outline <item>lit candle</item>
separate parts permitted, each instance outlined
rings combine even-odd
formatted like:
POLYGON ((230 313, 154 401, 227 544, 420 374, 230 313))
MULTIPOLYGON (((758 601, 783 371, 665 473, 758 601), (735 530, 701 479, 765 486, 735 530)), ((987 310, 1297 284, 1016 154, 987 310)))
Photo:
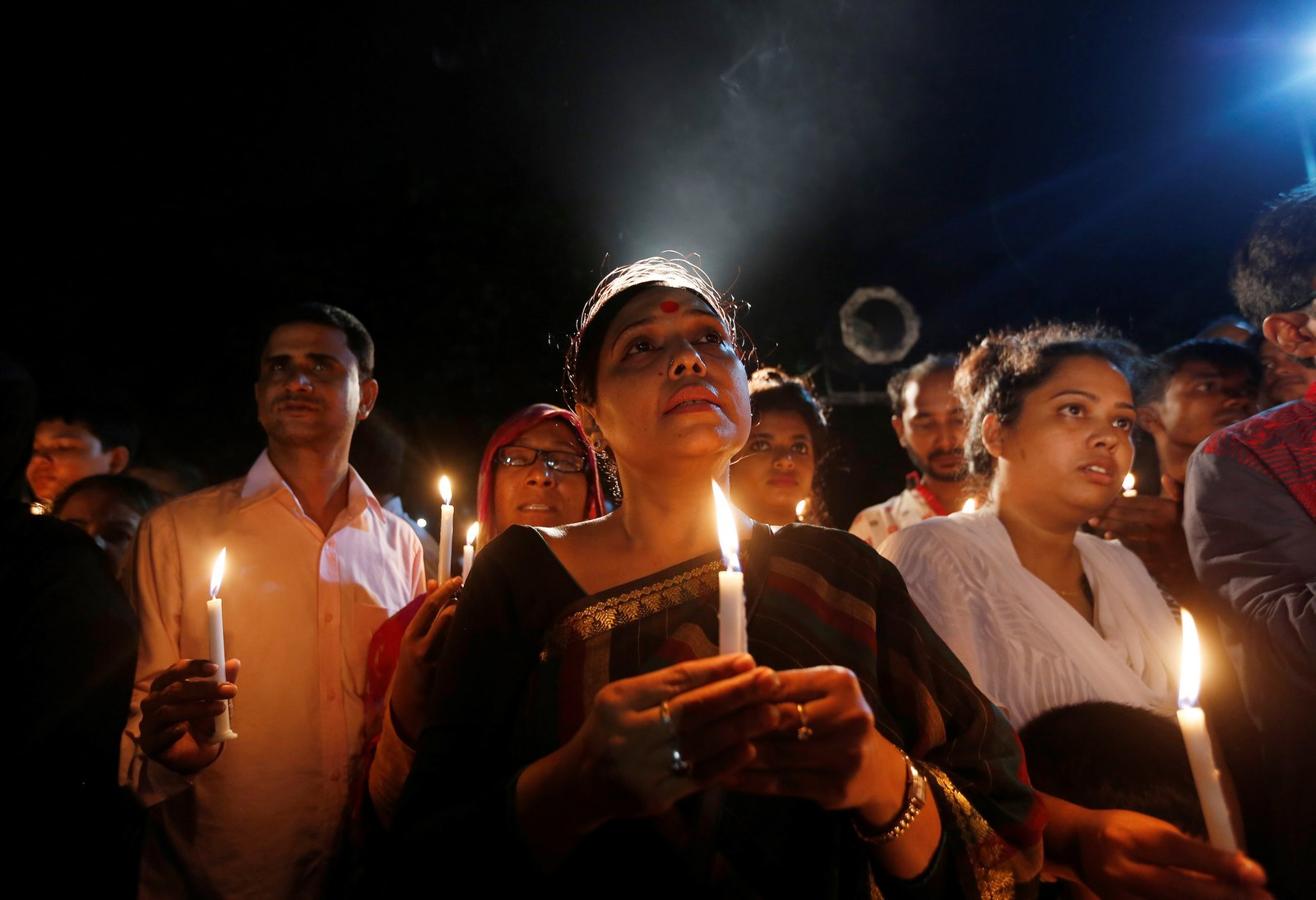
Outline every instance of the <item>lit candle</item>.
MULTIPOLYGON (((209 633, 209 650, 210 660, 218 666, 218 670, 211 678, 216 683, 223 683, 226 679, 226 661, 223 624, 222 599, 218 596, 225 568, 226 548, 222 548, 213 565, 210 586, 210 598, 207 602, 209 633)), ((230 702, 225 700, 225 709, 215 717, 213 734, 209 740, 211 744, 235 739, 238 735, 231 729, 230 718, 230 702)))
POLYGON ((1222 787, 1220 773, 1215 763, 1210 736, 1202 709, 1196 705, 1200 686, 1201 660, 1197 631, 1191 614, 1186 610, 1182 610, 1183 641, 1181 655, 1181 671, 1177 717, 1183 736, 1210 843, 1216 848, 1231 851, 1238 849, 1222 787))
POLYGON ((468 527, 466 534, 466 541, 463 547, 463 561, 461 573, 464 580, 468 577, 475 557, 475 543, 478 537, 480 526, 478 520, 468 527))
POLYGON ((443 502, 441 508, 437 580, 440 585, 451 577, 452 548, 453 508, 451 504, 452 492, 450 479, 445 475, 440 477, 438 484, 438 489, 443 502))
POLYGON ((723 654, 745 652, 747 648, 747 636, 745 612, 744 577, 739 565, 739 544, 733 511, 716 481, 712 483, 719 539, 725 570, 718 573, 719 589, 719 652, 723 654))
POLYGON ((1122 481, 1122 496, 1127 497, 1137 497, 1136 484, 1136 480, 1133 473, 1129 472, 1122 481))
POLYGON ((798 522, 803 522, 808 508, 808 499, 803 499, 798 501, 795 507, 795 517, 798 522))
POLYGON ((970 497, 964 503, 961 509, 961 512, 969 513, 975 511, 978 506, 978 502, 976 498, 970 497))

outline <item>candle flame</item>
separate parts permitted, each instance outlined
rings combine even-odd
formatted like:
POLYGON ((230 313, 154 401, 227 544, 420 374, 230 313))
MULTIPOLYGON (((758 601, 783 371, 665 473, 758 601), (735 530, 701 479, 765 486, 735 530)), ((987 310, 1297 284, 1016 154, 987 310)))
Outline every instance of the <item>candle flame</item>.
POLYGON ((442 499, 444 505, 450 505, 452 497, 452 489, 450 480, 447 475, 442 475, 438 482, 438 491, 442 499))
POLYGON ((466 544, 473 546, 475 543, 480 531, 480 524, 477 520, 470 525, 466 532, 466 544))
POLYGON ((212 574, 210 584, 210 598, 214 599, 218 597, 225 569, 226 559, 226 547, 221 549, 215 560, 212 569, 212 574))
POLYGON ((978 502, 976 498, 970 497, 964 503, 961 510, 963 512, 974 512, 978 507, 978 502))
POLYGON ((808 503, 807 499, 802 499, 795 505, 795 516, 798 521, 803 521, 806 512, 808 507, 808 503))
POLYGON ((739 555, 739 542, 732 508, 715 480, 712 484, 719 540, 724 563, 728 572, 740 572, 739 555))
POLYGON ((1129 472, 1122 481, 1122 489, 1125 491, 1130 491, 1135 489, 1136 485, 1136 480, 1133 473, 1129 472))
POLYGON ((1181 610, 1183 640, 1181 652, 1181 666, 1179 688, 1179 708, 1196 707, 1200 689, 1201 669, 1201 656, 1197 630, 1192 615, 1186 610, 1181 610))

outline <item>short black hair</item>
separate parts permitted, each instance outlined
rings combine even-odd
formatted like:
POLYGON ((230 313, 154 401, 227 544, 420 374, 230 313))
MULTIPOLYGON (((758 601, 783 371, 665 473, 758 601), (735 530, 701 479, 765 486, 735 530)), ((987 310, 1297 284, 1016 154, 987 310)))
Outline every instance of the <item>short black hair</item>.
POLYGON ((1191 835, 1204 836, 1206 832, 1182 735, 1175 721, 1144 709, 1106 701, 1093 701, 1055 708, 1038 716, 1018 731, 1024 750, 1030 780, 1037 789, 1090 809, 1128 809, 1163 819, 1191 835))
POLYGON ((1216 338, 1207 339, 1193 338, 1170 347, 1145 363, 1141 368, 1136 387, 1136 403, 1140 406, 1163 400, 1170 380, 1188 362, 1204 362, 1215 366, 1224 373, 1245 372, 1254 390, 1259 389, 1262 381, 1263 370, 1256 352, 1248 347, 1226 339, 1216 338))
POLYGON ((1231 278, 1231 288, 1240 311, 1258 327, 1268 315, 1301 309, 1312 302, 1316 279, 1316 185, 1308 184, 1280 196, 1257 218, 1247 239, 1235 256, 1231 278))
POLYGON ((1202 339, 1220 338, 1220 335, 1212 333, 1227 328, 1235 328, 1246 332, 1250 339, 1258 334, 1257 327, 1237 313, 1229 313, 1213 319, 1205 324, 1197 333, 1196 337, 1202 339))
POLYGON ((903 391, 908 383, 917 382, 935 372, 948 371, 954 373, 958 360, 956 356, 951 354, 930 354, 914 365, 898 371, 887 381, 886 390, 893 416, 903 415, 904 404, 903 391))
POLYGON ((83 426, 100 441, 103 449, 107 450, 118 447, 126 448, 130 458, 137 452, 140 435, 140 430, 134 417, 125 405, 111 399, 92 397, 85 395, 57 397, 41 404, 37 422, 62 421, 83 426))
POLYGON ((349 348, 356 359, 361 379, 369 379, 373 377, 375 366, 375 347, 372 337, 361 321, 351 313, 339 307, 317 302, 304 302, 283 307, 277 310, 264 321, 262 335, 257 352, 262 354, 274 331, 285 325, 299 323, 312 323, 338 329, 344 333, 349 348))
POLYGON ((130 507, 143 516, 162 503, 162 498, 158 492, 144 481, 133 477, 119 474, 100 474, 83 478, 68 486, 56 499, 52 508, 52 514, 57 516, 72 497, 79 493, 89 490, 101 490, 111 495, 118 501, 130 507))

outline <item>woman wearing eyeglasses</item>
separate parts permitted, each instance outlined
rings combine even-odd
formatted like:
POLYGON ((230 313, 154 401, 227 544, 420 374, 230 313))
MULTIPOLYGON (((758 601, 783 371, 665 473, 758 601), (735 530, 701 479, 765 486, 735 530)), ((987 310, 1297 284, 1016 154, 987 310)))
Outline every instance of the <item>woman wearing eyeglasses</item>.
MULTIPOLYGON (((477 496, 480 548, 511 525, 558 527, 603 515, 604 506, 596 458, 575 413, 542 402, 522 409, 503 422, 489 439, 481 460, 477 496)), ((376 819, 387 825, 414 757, 414 745, 426 709, 433 666, 455 608, 453 601, 463 579, 453 578, 408 605, 382 625, 373 638, 368 655, 367 711, 379 740, 367 749, 369 795, 376 819)))

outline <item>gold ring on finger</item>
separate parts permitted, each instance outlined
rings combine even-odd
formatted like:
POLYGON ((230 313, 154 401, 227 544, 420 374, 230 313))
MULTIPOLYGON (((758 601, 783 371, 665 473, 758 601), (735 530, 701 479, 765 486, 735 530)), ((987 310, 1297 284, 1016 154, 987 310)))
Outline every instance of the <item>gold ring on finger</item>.
POLYGON ((796 702, 796 708, 800 723, 795 734, 798 741, 808 741, 814 734, 813 729, 809 726, 803 703, 796 702))

